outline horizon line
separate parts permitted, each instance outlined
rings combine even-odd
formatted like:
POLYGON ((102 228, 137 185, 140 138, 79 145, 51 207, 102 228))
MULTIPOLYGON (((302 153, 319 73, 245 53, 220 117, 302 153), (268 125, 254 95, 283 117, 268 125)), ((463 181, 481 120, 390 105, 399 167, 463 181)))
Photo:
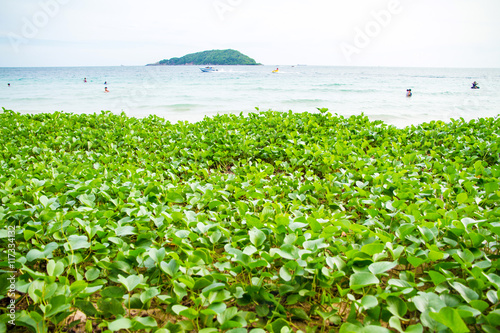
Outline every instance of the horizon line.
MULTIPOLYGON (((399 65, 395 66, 381 65, 340 65, 296 64, 267 64, 245 65, 220 65, 208 64, 212 66, 246 66, 250 67, 269 66, 305 67, 329 67, 364 68, 413 68, 446 69, 500 69, 500 67, 479 67, 457 66, 403 66, 399 65)), ((204 65, 164 65, 150 66, 146 65, 74 65, 52 66, 0 66, 0 68, 72 68, 113 67, 193 67, 206 66, 204 65)))

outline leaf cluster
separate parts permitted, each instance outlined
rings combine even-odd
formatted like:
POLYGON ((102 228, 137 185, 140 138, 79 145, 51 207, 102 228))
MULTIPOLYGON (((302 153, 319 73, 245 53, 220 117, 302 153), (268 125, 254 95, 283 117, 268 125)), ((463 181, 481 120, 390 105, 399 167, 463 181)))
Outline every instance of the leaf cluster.
MULTIPOLYGON (((17 323, 36 332, 61 331, 79 323, 67 320, 77 311, 85 315, 87 330, 173 332, 292 332, 366 332, 481 331, 496 332, 500 321, 500 273, 497 259, 500 253, 499 118, 487 118, 470 121, 432 122, 400 129, 360 115, 347 118, 323 111, 319 113, 263 112, 240 115, 218 115, 196 123, 180 122, 174 124, 155 116, 139 119, 109 113, 82 115, 63 113, 25 115, 5 110, 0 115, 0 141, 1 243, 8 244, 6 226, 16 226, 16 250, 18 306, 17 323)), ((1 253, 0 262, 3 268, 1 281, 6 281, 7 253, 1 253)), ((6 295, 7 282, 0 282, 1 295, 6 295)), ((0 326, 7 324, 8 315, 1 315, 0 326)))

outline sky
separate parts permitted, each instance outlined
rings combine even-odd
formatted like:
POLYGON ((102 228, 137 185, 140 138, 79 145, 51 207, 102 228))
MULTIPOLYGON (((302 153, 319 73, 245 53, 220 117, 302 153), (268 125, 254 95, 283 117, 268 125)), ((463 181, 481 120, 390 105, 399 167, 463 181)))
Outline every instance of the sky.
POLYGON ((0 67, 65 66, 99 66, 142 65, 199 51, 215 49, 235 49, 266 65, 292 65, 296 64, 346 66, 435 67, 500 67, 500 0, 248 0, 142 0, 0 0, 0 67))

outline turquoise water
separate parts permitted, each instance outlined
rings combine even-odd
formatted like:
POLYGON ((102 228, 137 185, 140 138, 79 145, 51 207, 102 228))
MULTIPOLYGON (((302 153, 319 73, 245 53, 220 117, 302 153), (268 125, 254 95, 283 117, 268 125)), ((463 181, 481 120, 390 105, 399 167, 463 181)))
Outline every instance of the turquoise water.
POLYGON ((196 121, 218 113, 245 113, 255 111, 256 106, 261 110, 289 111, 300 112, 307 111, 316 112, 318 108, 328 108, 331 112, 346 116, 363 113, 372 119, 382 120, 387 123, 402 126, 434 120, 446 120, 463 117, 467 120, 474 118, 496 116, 500 113, 500 69, 463 69, 355 67, 281 66, 278 74, 271 73, 277 66, 217 66, 218 72, 202 73, 198 66, 166 66, 162 67, 90 67, 38 68, 0 68, 0 107, 23 113, 32 113, 61 111, 77 113, 92 113, 107 110, 117 113, 124 112, 129 116, 141 117, 154 114, 175 122, 179 120, 196 121), (478 81, 481 90, 470 90, 472 81, 478 81), (406 88, 411 88, 414 94, 410 99, 406 97, 406 88), (104 81, 110 92, 104 93, 104 81))

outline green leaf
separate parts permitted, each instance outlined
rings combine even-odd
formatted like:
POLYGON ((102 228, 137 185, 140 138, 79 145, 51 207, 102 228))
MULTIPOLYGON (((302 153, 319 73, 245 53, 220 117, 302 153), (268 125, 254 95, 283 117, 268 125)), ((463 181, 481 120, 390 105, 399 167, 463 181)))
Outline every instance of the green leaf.
POLYGON ((424 330, 422 325, 419 323, 420 324, 411 325, 408 327, 406 329, 405 333, 423 333, 424 330))
POLYGON ((458 204, 462 204, 466 202, 468 200, 468 196, 467 193, 463 192, 459 194, 458 194, 456 199, 458 203, 458 204))
POLYGON ((75 306, 88 316, 95 316, 99 313, 98 312, 92 303, 93 302, 81 300, 76 300, 75 302, 75 306))
POLYGON ((206 287, 202 290, 202 294, 205 296, 208 296, 210 292, 221 290, 225 288, 227 286, 223 283, 212 283, 212 284, 206 287))
POLYGON ((441 274, 435 271, 432 270, 428 272, 428 273, 435 286, 437 286, 447 280, 447 278, 441 274))
POLYGON ((358 332, 365 333, 390 333, 392 332, 388 329, 384 327, 372 325, 368 325, 358 332))
POLYGON ((473 253, 470 250, 466 249, 463 251, 459 251, 457 252, 460 258, 465 262, 469 263, 473 263, 475 259, 475 257, 473 253))
POLYGON ((131 320, 128 318, 120 318, 108 324, 108 329, 114 332, 114 331, 118 331, 124 329, 124 330, 128 329, 132 327, 132 320, 131 320))
POLYGON ((213 282, 213 278, 205 277, 201 277, 197 279, 196 280, 196 281, 191 289, 195 290, 196 291, 204 288, 212 284, 213 282))
POLYGON ((167 274, 172 277, 177 273, 179 269, 179 265, 175 259, 172 259, 168 264, 165 262, 163 260, 160 264, 161 270, 163 271, 167 274))
POLYGON ((166 200, 169 202, 179 203, 183 203, 184 201, 184 197, 180 194, 176 192, 172 191, 168 191, 166 196, 166 200))
POLYGON ((64 264, 60 261, 57 262, 57 263, 53 260, 49 260, 47 264, 47 272, 49 276, 57 276, 61 275, 64 271, 64 264))
POLYGON ((318 238, 320 239, 310 240, 309 240, 305 242, 302 244, 304 248, 304 249, 309 250, 313 252, 315 252, 321 249, 329 247, 328 246, 328 245, 324 240, 324 238, 318 238))
POLYGON ((94 202, 96 198, 94 194, 83 194, 78 197, 78 198, 82 204, 83 204, 88 207, 93 208, 95 207, 95 203, 94 202))
POLYGON ((350 280, 350 287, 355 290, 355 289, 359 289, 367 286, 380 283, 380 281, 374 274, 366 272, 361 272, 359 273, 355 273, 351 275, 350 280))
POLYGON ((393 328, 397 330, 398 332, 403 333, 404 333, 404 330, 402 329, 400 319, 396 316, 394 316, 389 319, 389 325, 393 328))
POLYGON ((93 267, 88 270, 87 270, 85 274, 85 279, 86 277, 87 281, 93 281, 97 279, 100 275, 100 270, 97 268, 93 267))
POLYGON ((384 250, 385 246, 384 244, 376 243, 365 244, 361 249, 361 252, 363 252, 371 256, 381 253, 384 250))
POLYGON ((174 288, 174 292, 177 297, 178 300, 182 300, 187 294, 186 284, 176 281, 173 281, 174 288))
POLYGON ((44 324, 43 317, 39 316, 33 316, 25 310, 22 310, 16 317, 15 322, 18 326, 31 328, 33 332, 40 333, 45 333, 46 329, 44 324))
POLYGON ((265 233, 258 229, 254 227, 249 232, 249 237, 251 242, 254 246, 258 248, 259 247, 265 242, 266 238, 266 237, 265 233))
POLYGON ((418 267, 425 262, 425 260, 417 257, 409 256, 407 259, 410 264, 414 267, 416 268, 418 267))
POLYGON ((280 318, 278 319, 277 319, 270 324, 270 326, 266 326, 266 328, 269 327, 271 332, 274 333, 281 333, 283 328, 289 328, 289 326, 287 322, 284 319, 280 318))
POLYGON ((260 267, 266 267, 270 264, 266 261, 267 260, 261 259, 249 263, 248 266, 249 268, 254 269, 260 267))
POLYGON ((142 283, 143 279, 143 275, 130 275, 126 278, 119 274, 118 277, 118 281, 124 285, 125 287, 129 292, 133 290, 142 283))
POLYGON ((468 303, 473 300, 478 300, 479 296, 475 291, 468 287, 458 282, 454 282, 450 284, 464 299, 468 303))
POLYGON ((70 291, 71 291, 73 295, 77 295, 88 287, 88 283, 83 280, 78 280, 74 282, 73 282, 70 287, 70 291))
POLYGON ((141 293, 140 298, 141 302, 145 304, 146 303, 153 298, 160 294, 160 293, 156 287, 149 287, 151 288, 147 288, 141 293))
POLYGON ((293 277, 292 275, 285 266, 282 266, 279 271, 279 275, 283 280, 287 282, 291 281, 292 277, 293 277))
POLYGON ((174 305, 172 308, 172 310, 175 314, 180 315, 181 312, 190 308, 187 307, 182 305, 174 305))
POLYGON ((157 323, 155 319, 151 317, 138 317, 140 316, 133 318, 133 325, 134 329, 138 330, 142 330, 150 328, 154 328, 157 327, 157 323))
POLYGON ((68 243, 64 244, 64 247, 66 251, 74 251, 80 249, 87 249, 90 247, 90 243, 86 240, 88 240, 87 236, 84 236, 72 235, 68 237, 68 243))
POLYGON ((310 319, 306 312, 301 308, 293 308, 289 309, 289 311, 293 316, 301 320, 307 321, 311 320, 310 319))
POLYGON ((499 288, 500 290, 500 276, 496 274, 492 273, 488 274, 484 274, 490 282, 494 284, 498 290, 499 288))
POLYGON ((466 325, 460 316, 457 310, 448 307, 444 307, 438 312, 440 313, 430 312, 429 314, 431 318, 451 329, 455 333, 463 333, 470 332, 466 325))
POLYGON ((365 309, 370 309, 376 307, 379 303, 378 304, 378 299, 374 296, 370 295, 366 295, 365 297, 364 295, 360 301, 361 306, 365 309))
POLYGON ((266 304, 260 304, 256 306, 256 311, 257 315, 261 317, 267 317, 270 311, 269 306, 266 304))
POLYGON ((121 287, 113 286, 112 287, 108 287, 104 289, 100 292, 102 298, 115 298, 119 299, 123 298, 124 294, 124 292, 122 288, 121 287))
POLYGON ((136 228, 132 226, 127 225, 125 226, 121 226, 116 228, 115 231, 116 236, 121 237, 138 234, 136 228))
POLYGON ((54 316, 59 313, 64 312, 69 310, 71 306, 69 302, 65 296, 63 295, 59 295, 51 298, 49 302, 51 309, 45 313, 45 317, 49 318, 54 316))
POLYGON ((198 332, 201 333, 215 333, 220 331, 216 328, 205 328, 203 329, 202 329, 198 332))
POLYGON ((116 299, 114 298, 102 298, 97 300, 97 305, 100 310, 106 315, 106 314, 115 315, 113 316, 123 315, 125 312, 123 305, 123 304, 116 299))
POLYGON ((486 193, 487 194, 493 193, 499 189, 499 185, 498 182, 491 182, 484 184, 484 185, 486 193))
POLYGON ((51 242, 45 246, 43 251, 38 251, 40 250, 34 249, 30 250, 26 255, 26 260, 31 261, 38 259, 42 259, 51 258, 52 256, 52 252, 56 249, 58 248, 58 244, 54 242, 51 242))
POLYGON ((154 262, 158 264, 159 263, 165 258, 165 248, 155 249, 156 248, 151 248, 149 252, 149 256, 154 260, 154 262))
POLYGON ((393 262, 378 262, 370 264, 368 268, 371 273, 375 275, 381 274, 386 272, 396 267, 399 264, 395 261, 393 262))
POLYGON ((212 310, 214 313, 219 314, 223 313, 227 308, 226 304, 221 302, 217 303, 214 303, 209 306, 208 309, 212 310))
POLYGON ((236 307, 231 307, 229 308, 228 308, 221 314, 217 317, 217 321, 222 325, 230 321, 236 316, 238 312, 238 308, 236 307))
POLYGON ((403 318, 407 312, 407 308, 406 304, 403 300, 398 297, 393 296, 389 296, 387 299, 387 308, 392 314, 400 319, 404 319, 403 318))

